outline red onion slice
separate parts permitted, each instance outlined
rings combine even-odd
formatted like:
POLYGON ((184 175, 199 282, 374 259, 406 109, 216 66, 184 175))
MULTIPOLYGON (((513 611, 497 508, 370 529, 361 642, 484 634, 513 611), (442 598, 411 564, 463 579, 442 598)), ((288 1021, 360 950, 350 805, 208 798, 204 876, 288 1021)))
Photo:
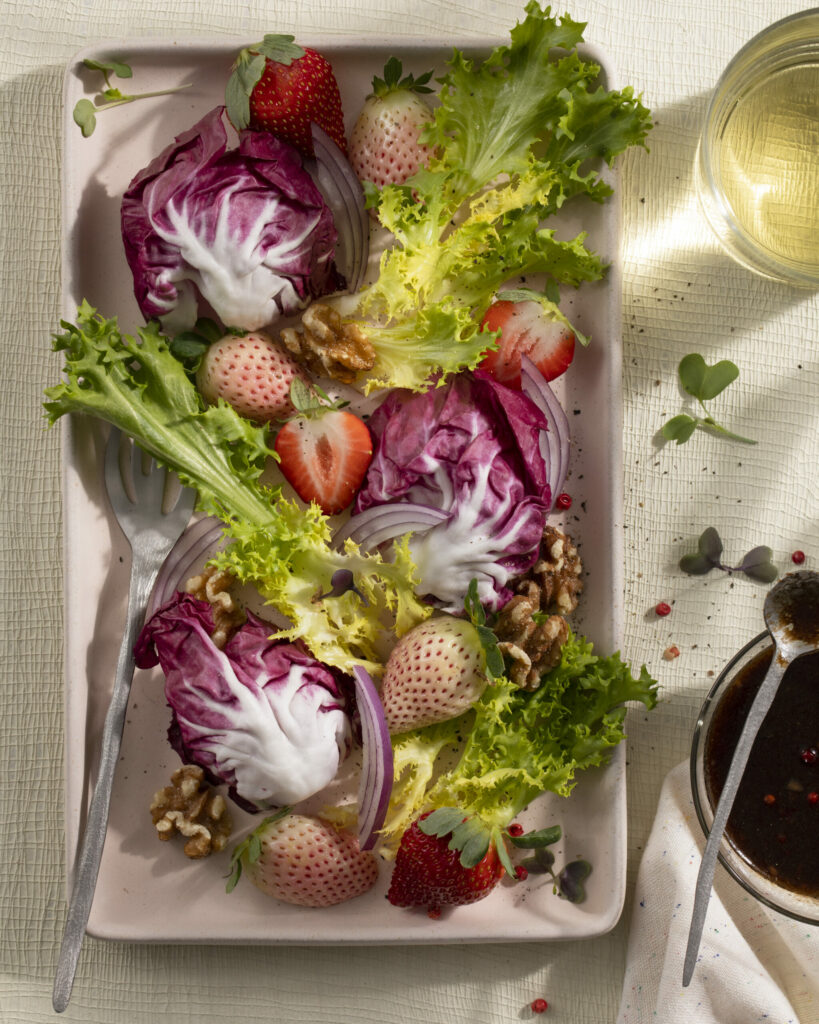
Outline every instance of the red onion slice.
POLYGON ((198 562, 210 551, 218 548, 224 525, 220 520, 214 517, 206 517, 189 526, 176 543, 160 569, 146 611, 146 620, 173 596, 176 590, 180 589, 193 572, 198 562))
POLYGON ((358 827, 359 846, 363 850, 371 849, 376 843, 378 833, 383 826, 388 809, 393 780, 393 753, 389 732, 378 692, 370 676, 362 666, 356 665, 353 670, 362 729, 363 761, 358 797, 359 810, 358 827))
POLYGON ((550 501, 550 510, 554 505, 557 497, 562 491, 568 471, 570 448, 570 429, 568 419, 560 403, 546 380, 528 356, 522 355, 521 366, 522 390, 541 410, 549 421, 549 428, 542 440, 541 450, 547 463, 548 480, 551 494, 550 501))
POLYGON ((317 181, 333 213, 339 233, 340 258, 338 266, 347 279, 348 291, 355 292, 361 288, 365 277, 369 253, 369 219, 366 209, 363 187, 341 149, 315 122, 312 126, 312 137, 317 165, 316 173, 317 181))
POLYGON ((375 506, 353 516, 340 528, 335 537, 335 543, 340 546, 347 538, 366 548, 371 549, 386 541, 410 532, 424 531, 448 519, 449 515, 440 509, 430 506, 407 502, 399 502, 375 506))

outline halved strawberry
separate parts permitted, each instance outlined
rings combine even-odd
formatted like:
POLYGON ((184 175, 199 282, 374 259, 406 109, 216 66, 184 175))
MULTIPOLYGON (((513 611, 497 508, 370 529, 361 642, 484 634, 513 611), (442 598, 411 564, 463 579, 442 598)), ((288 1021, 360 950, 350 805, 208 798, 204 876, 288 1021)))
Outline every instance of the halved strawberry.
POLYGON ((500 299, 490 306, 482 321, 482 329, 500 332, 498 348, 487 353, 480 365, 498 381, 514 389, 521 388, 521 355, 526 354, 548 382, 566 372, 574 357, 576 335, 561 319, 551 317, 540 303, 534 300, 513 301, 500 299))
POLYGON ((351 503, 364 478, 373 454, 372 438, 366 424, 351 411, 332 405, 307 390, 301 381, 294 380, 290 399, 299 413, 281 428, 273 445, 280 458, 280 468, 283 475, 305 502, 315 501, 326 514, 333 514, 341 511, 351 503))

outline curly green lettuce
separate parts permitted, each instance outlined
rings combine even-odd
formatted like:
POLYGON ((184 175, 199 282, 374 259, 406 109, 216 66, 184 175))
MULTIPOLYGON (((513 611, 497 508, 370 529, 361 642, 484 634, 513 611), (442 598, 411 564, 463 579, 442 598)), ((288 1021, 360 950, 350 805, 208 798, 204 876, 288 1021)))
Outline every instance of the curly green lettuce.
POLYGON ((495 293, 511 280, 524 275, 544 275, 546 290, 599 279, 606 269, 600 258, 587 248, 585 234, 559 241, 547 223, 567 201, 581 195, 602 203, 612 192, 601 169, 631 145, 642 144, 651 125, 649 112, 629 88, 611 92, 596 84, 601 68, 577 54, 585 26, 565 16, 558 21, 534 0, 527 5, 525 19, 512 30, 510 44, 499 47, 477 64, 455 49, 443 79, 433 122, 424 130, 423 139, 436 155, 404 185, 368 186, 368 199, 396 244, 382 255, 379 279, 362 293, 354 316, 376 349, 376 362, 364 386, 423 388, 433 374, 475 367, 494 339, 477 328, 495 293))
POLYGON ((306 508, 283 497, 279 488, 264 486, 260 477, 273 453, 266 430, 243 418, 224 402, 207 408, 155 323, 150 323, 132 336, 120 332, 116 318, 107 320, 86 302, 79 307, 76 324, 61 321, 62 332, 54 335, 54 348, 65 355, 65 380, 46 391, 45 409, 51 424, 67 413, 91 414, 119 428, 198 493, 198 509, 223 520, 228 544, 217 563, 231 570, 241 582, 255 585, 265 600, 292 624, 276 636, 302 639, 318 660, 346 671, 361 663, 373 674, 382 670, 377 646, 385 627, 400 635, 430 613, 415 595, 416 573, 405 542, 396 543, 391 561, 376 554, 364 554, 350 541, 342 551, 332 547, 328 520, 316 505, 306 508), (340 569, 353 572, 357 590, 332 597, 331 576, 340 569))
POLYGON ((544 676, 538 690, 522 690, 505 678, 493 681, 466 716, 394 737, 395 781, 388 814, 382 833, 386 849, 395 848, 406 828, 424 811, 454 806, 467 815, 475 815, 489 828, 505 828, 530 802, 546 791, 568 797, 582 770, 607 763, 614 748, 623 740, 627 701, 637 701, 651 709, 656 703, 658 685, 644 666, 636 677, 618 653, 605 657, 597 656, 590 641, 570 633, 558 665, 544 676))

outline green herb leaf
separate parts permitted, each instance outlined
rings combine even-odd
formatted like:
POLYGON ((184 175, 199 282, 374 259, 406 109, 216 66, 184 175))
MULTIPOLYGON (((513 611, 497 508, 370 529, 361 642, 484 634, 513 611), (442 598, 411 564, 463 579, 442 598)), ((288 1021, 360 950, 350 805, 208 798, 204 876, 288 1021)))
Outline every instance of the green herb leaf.
POLYGON ((679 374, 681 383, 684 390, 701 401, 707 401, 716 397, 740 375, 736 365, 728 360, 723 360, 711 366, 707 365, 703 357, 697 353, 692 353, 683 358, 679 365, 679 374))
POLYGON ((667 440, 673 440, 678 444, 682 444, 689 440, 696 429, 697 425, 697 419, 686 414, 679 414, 664 424, 662 428, 662 436, 667 440))
POLYGON ((131 78, 133 74, 131 67, 124 62, 113 60, 106 62, 99 61, 87 58, 83 60, 84 66, 90 69, 99 71, 105 75, 112 73, 121 78, 131 78))
POLYGON ((544 829, 530 832, 520 836, 512 836, 507 834, 511 843, 518 848, 535 850, 550 846, 559 840, 562 835, 562 831, 561 826, 556 825, 544 829))
POLYGON ((81 99, 76 104, 73 110, 73 120, 81 129, 83 137, 89 137, 94 131, 96 124, 96 119, 95 108, 92 102, 87 99, 81 99))

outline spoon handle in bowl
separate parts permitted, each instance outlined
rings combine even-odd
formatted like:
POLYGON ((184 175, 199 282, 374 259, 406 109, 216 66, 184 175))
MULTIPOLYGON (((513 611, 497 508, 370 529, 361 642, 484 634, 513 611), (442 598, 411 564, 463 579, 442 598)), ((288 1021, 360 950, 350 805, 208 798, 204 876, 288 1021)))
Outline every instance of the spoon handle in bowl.
POLYGON ((683 972, 683 985, 687 987, 692 978, 698 954, 719 851, 725 827, 757 733, 769 709, 788 664, 777 650, 752 704, 740 735, 716 809, 701 862, 696 884, 694 903, 683 972))

